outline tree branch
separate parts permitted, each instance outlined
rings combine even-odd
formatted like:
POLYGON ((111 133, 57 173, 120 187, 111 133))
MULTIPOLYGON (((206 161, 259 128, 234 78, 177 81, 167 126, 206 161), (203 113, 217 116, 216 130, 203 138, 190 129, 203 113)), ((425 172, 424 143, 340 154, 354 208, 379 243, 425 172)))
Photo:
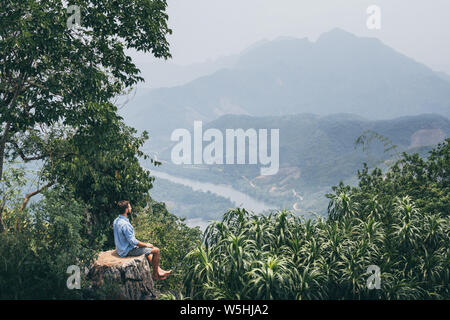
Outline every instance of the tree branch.
POLYGON ((31 197, 32 197, 40 193, 44 190, 52 186, 56 182, 50 182, 44 186, 40 188, 39 188, 33 192, 26 194, 25 198, 22 203, 20 210, 21 211, 23 211, 25 208, 31 197))
POLYGON ((45 155, 41 155, 32 157, 26 157, 24 153, 19 146, 15 141, 10 142, 14 145, 15 149, 22 159, 23 161, 27 162, 35 160, 41 160, 45 158, 45 155))

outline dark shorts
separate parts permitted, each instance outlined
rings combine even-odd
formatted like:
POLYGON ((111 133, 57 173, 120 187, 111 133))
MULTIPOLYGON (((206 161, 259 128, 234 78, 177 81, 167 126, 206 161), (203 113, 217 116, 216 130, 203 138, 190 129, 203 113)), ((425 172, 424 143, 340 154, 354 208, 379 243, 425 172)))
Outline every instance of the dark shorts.
POLYGON ((146 257, 151 254, 152 254, 152 248, 144 247, 136 247, 129 251, 130 252, 126 255, 129 256, 140 256, 145 254, 146 257))

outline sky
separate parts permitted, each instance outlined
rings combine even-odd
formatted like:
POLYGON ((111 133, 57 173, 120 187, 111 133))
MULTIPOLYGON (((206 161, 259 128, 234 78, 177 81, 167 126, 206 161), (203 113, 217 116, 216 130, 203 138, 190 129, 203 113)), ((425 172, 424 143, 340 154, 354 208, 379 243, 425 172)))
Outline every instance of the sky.
MULTIPOLYGON (((322 33, 338 27, 359 36, 375 37, 396 50, 430 67, 436 71, 444 71, 450 75, 450 0, 275 0, 168 0, 169 27, 174 31, 169 38, 172 56, 171 62, 181 65, 203 62, 238 53, 254 43, 264 39, 269 40, 284 36, 300 38, 308 37, 313 42, 322 33), (368 30, 366 23, 369 15, 366 11, 370 5, 377 5, 381 11, 381 30, 368 30)), ((132 54, 139 66, 153 61, 152 56, 134 53, 132 54)))

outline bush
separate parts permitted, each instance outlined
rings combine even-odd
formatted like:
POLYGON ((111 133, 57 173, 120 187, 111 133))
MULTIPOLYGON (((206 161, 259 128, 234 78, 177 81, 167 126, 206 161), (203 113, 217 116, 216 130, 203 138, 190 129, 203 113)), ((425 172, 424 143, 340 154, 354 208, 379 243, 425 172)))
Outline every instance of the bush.
POLYGON ((72 195, 60 189, 55 189, 47 192, 42 200, 32 205, 19 215, 19 211, 12 209, 5 224, 11 226, 13 220, 17 225, 17 230, 9 230, 0 235, 0 299, 49 299, 82 298, 83 290, 69 290, 65 284, 69 276, 66 271, 70 265, 78 265, 83 272, 95 256, 95 248, 89 247, 83 228, 82 222, 87 210, 85 205, 73 199, 72 195))
POLYGON ((353 188, 341 184, 333 189, 334 193, 327 195, 330 199, 328 219, 305 220, 285 211, 262 215, 249 214, 244 208, 228 211, 220 222, 211 223, 204 234, 203 243, 187 255, 184 294, 193 299, 450 299, 450 239, 449 195, 449 167, 450 150, 447 142, 439 145, 426 161, 415 155, 406 155, 385 173, 378 168, 369 173, 367 167, 359 173, 360 185, 353 188), (381 288, 370 290, 368 286, 368 268, 374 264, 380 271, 381 288))
POLYGON ((160 203, 152 201, 147 208, 140 211, 132 222, 135 227, 136 238, 141 241, 151 243, 161 249, 161 267, 166 270, 173 269, 172 275, 163 281, 155 283, 156 287, 161 291, 179 291, 182 287, 182 279, 187 270, 184 261, 185 256, 200 243, 201 237, 201 232, 199 228, 191 228, 183 223, 184 220, 168 212, 164 203, 160 203))

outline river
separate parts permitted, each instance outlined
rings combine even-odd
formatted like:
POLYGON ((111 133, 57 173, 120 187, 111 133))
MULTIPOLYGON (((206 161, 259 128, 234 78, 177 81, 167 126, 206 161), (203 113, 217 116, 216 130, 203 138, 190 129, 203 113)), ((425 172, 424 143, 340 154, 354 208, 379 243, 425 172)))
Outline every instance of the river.
MULTIPOLYGON (((152 170, 150 174, 158 178, 167 180, 171 182, 191 187, 195 191, 209 192, 228 199, 237 207, 243 207, 250 211, 259 212, 263 212, 274 208, 235 189, 229 185, 221 184, 216 184, 177 177, 164 172, 152 170)), ((201 230, 205 230, 205 229, 209 222, 197 217, 196 219, 192 219, 186 220, 186 224, 191 227, 195 226, 199 226, 201 230)))

